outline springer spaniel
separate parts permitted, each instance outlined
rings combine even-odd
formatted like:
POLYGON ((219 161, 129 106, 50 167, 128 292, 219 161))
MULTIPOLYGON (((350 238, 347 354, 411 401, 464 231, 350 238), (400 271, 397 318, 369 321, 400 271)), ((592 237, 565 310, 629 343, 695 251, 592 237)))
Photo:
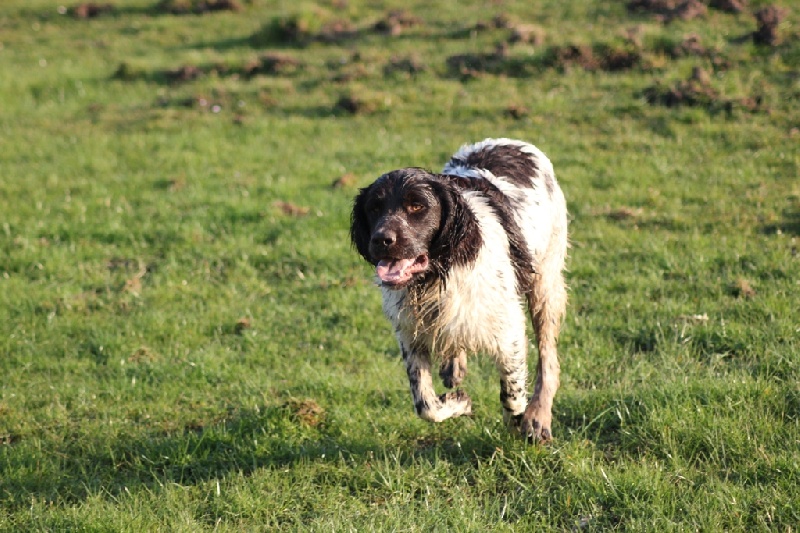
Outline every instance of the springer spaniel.
POLYGON ((550 160, 532 144, 508 139, 488 139, 457 150, 440 174, 413 167, 388 172, 357 194, 352 212, 351 239, 359 254, 374 266, 383 297, 383 311, 393 325, 407 371, 416 412, 425 420, 439 422, 451 417, 471 414, 471 399, 462 389, 437 396, 432 381, 431 361, 440 362, 440 375, 446 388, 458 387, 466 374, 466 353, 480 352, 493 356, 500 375, 500 397, 507 425, 527 439, 538 442, 551 440, 552 402, 560 381, 557 342, 567 298, 563 272, 567 248, 567 212, 564 196, 556 180, 550 160), (527 349, 525 305, 530 313, 538 342, 538 371, 532 398, 527 399, 527 349))

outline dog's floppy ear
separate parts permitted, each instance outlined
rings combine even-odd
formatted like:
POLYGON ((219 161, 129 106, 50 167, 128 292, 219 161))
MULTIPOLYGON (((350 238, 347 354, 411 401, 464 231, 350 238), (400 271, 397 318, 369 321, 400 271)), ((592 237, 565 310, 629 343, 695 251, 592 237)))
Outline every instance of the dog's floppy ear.
POLYGON ((351 215, 351 229, 350 227, 351 242, 361 256, 372 264, 368 248, 371 237, 371 233, 366 213, 366 204, 367 198, 373 185, 360 189, 359 193, 355 198, 351 215))
POLYGON ((470 209, 460 191, 448 176, 438 176, 430 182, 432 189, 439 199, 441 207, 441 221, 439 230, 432 242, 429 251, 430 258, 441 265, 443 272, 447 272, 452 265, 461 265, 468 264, 476 259, 483 242, 481 232, 474 214, 470 209))

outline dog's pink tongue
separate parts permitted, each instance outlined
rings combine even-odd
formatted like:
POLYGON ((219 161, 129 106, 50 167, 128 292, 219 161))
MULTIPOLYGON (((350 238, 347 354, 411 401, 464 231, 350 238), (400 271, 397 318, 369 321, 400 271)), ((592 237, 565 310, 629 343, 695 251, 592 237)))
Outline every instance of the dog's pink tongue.
POLYGON ((415 261, 415 259, 409 259, 387 260, 385 259, 378 262, 376 266, 376 272, 379 278, 384 282, 395 283, 408 277, 406 271, 415 261))

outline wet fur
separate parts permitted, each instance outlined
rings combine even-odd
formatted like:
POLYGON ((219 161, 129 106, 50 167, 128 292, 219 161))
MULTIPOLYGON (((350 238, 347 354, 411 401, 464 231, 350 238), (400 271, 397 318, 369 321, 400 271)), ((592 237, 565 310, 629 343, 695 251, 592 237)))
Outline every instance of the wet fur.
POLYGON ((566 303, 566 289, 562 273, 567 249, 567 207, 548 158, 531 144, 507 139, 490 139, 460 148, 439 174, 412 167, 389 172, 361 191, 354 202, 350 237, 358 252, 374 266, 382 256, 409 257, 425 252, 429 260, 429 268, 401 287, 382 286, 384 312, 394 327, 406 367, 416 412, 424 419, 437 422, 455 416, 471 414, 471 400, 461 389, 437 396, 433 387, 431 366, 436 361, 445 387, 457 387, 466 375, 466 353, 483 353, 494 357, 500 376, 500 398, 508 425, 529 439, 546 442, 552 435, 552 402, 559 384, 557 341, 566 303), (536 332, 539 356, 533 395, 527 398, 527 369, 526 306, 536 332), (424 198, 424 211, 411 213, 406 207, 417 198, 424 198), (377 239, 385 234, 393 239, 377 239))

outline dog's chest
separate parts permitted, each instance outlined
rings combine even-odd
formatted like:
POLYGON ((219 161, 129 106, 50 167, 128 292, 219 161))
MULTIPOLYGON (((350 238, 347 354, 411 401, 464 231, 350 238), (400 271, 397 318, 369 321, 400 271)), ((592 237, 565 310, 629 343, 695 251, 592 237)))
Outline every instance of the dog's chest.
POLYGON ((504 341, 503 336, 509 328, 525 327, 521 301, 516 292, 513 272, 500 265, 488 272, 480 271, 479 264, 454 268, 444 285, 436 284, 418 294, 414 291, 403 290, 397 291, 383 289, 383 310, 397 332, 434 352, 451 353, 455 350, 462 349, 472 352, 495 352, 504 341))

